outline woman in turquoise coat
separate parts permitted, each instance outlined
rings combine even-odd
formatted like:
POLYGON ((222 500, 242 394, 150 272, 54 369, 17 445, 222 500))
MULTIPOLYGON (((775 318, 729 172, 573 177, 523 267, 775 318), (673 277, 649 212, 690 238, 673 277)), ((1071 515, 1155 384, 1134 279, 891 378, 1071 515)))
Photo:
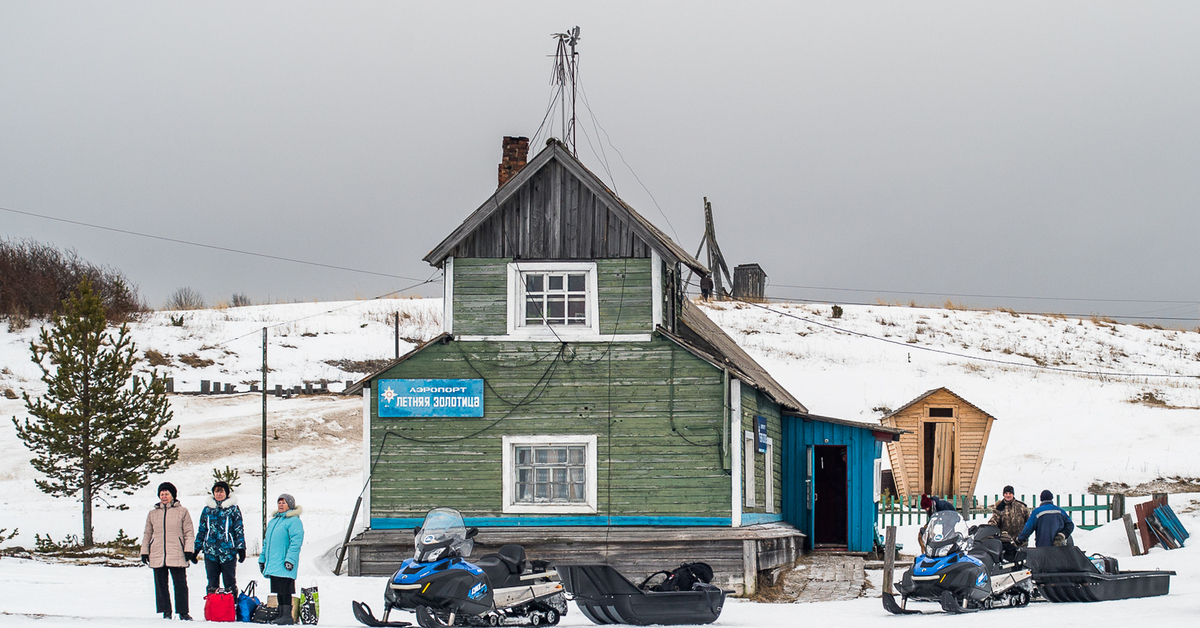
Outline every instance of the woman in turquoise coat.
POLYGON ((298 571, 298 559, 304 536, 303 525, 299 517, 303 509, 296 505, 294 497, 286 493, 280 495, 277 501, 278 510, 268 523, 259 562, 260 571, 270 578, 270 591, 276 594, 280 608, 280 615, 274 624, 292 624, 292 603, 298 571))

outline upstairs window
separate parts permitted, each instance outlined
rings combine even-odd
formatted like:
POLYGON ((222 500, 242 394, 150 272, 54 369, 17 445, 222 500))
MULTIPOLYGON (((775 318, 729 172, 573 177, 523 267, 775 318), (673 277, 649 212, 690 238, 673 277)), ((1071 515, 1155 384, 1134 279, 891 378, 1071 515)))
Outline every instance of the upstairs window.
POLYGON ((587 307, 587 273, 560 273, 539 271, 522 273, 525 286, 525 310, 524 325, 575 326, 588 326, 587 307))
POLYGON ((599 335, 596 263, 592 262, 513 262, 508 265, 508 332, 510 336, 535 340, 560 340, 566 338, 583 338, 599 335))

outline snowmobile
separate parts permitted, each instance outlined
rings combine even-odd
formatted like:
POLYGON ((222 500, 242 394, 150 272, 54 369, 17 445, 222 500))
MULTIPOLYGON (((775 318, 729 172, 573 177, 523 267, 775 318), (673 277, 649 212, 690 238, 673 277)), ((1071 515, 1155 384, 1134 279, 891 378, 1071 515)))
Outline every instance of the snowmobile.
POLYGON ((567 611, 566 597, 557 573, 542 561, 528 561, 521 545, 504 545, 497 553, 485 555, 475 562, 468 562, 479 529, 466 527, 459 511, 447 508, 437 508, 428 512, 421 527, 414 528, 415 555, 405 560, 386 585, 384 592, 384 612, 381 620, 377 620, 365 604, 353 601, 353 612, 360 622, 372 627, 394 627, 411 626, 409 622, 388 621, 391 611, 397 609, 414 612, 420 628, 441 628, 452 626, 555 625, 567 611))
POLYGON ((883 593, 883 603, 886 610, 896 614, 915 614, 923 611, 907 609, 907 600, 939 602, 944 613, 962 613, 995 608, 1027 606, 1035 590, 1031 572, 1027 567, 1024 550, 1001 539, 1000 530, 995 526, 986 524, 968 529, 958 512, 943 511, 935 514, 925 527, 922 538, 926 552, 917 557, 912 567, 905 571, 896 588, 902 597, 899 604, 890 593, 883 593))

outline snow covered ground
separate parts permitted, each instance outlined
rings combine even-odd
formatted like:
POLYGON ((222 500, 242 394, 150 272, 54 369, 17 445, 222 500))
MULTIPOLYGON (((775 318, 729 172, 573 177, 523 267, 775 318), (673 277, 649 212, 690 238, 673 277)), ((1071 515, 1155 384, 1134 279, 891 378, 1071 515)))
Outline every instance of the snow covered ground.
MULTIPOLYGON (((1083 493, 1095 482, 1192 486, 1200 476, 1200 333, 1153 329, 1099 321, 932 308, 845 306, 842 318, 833 319, 829 305, 775 305, 770 309, 730 303, 708 306, 708 313, 814 413, 869 422, 929 389, 946 386, 997 417, 982 470, 979 492, 995 493, 1008 482, 1023 492, 1083 493)), ((179 392, 198 390, 200 379, 236 383, 240 392, 261 379, 262 327, 268 327, 269 383, 289 386, 325 382, 333 392, 364 375, 370 362, 394 356, 393 323, 400 316, 401 353, 440 332, 441 301, 436 299, 385 300, 289 304, 153 314, 130 326, 140 351, 155 350, 179 392)), ((332 576, 332 551, 342 540, 361 482, 361 400, 329 395, 269 400, 270 495, 290 491, 304 507, 306 534, 299 584, 320 584, 323 625, 356 625, 348 608, 352 598, 378 607, 383 580, 332 576)), ((1026 609, 985 613, 966 619, 893 617, 884 613, 877 597, 836 603, 779 606, 731 600, 717 625, 759 626, 847 620, 854 625, 892 625, 908 621, 960 622, 986 627, 1016 621, 1072 626, 1133 623, 1154 615, 1169 625, 1188 625, 1200 616, 1199 556, 1193 547, 1130 558, 1122 529, 1112 525, 1075 536, 1080 547, 1120 557, 1122 569, 1175 569, 1171 596, 1087 605, 1037 604, 1026 609)), ((242 472, 241 501, 253 554, 261 518, 258 478, 249 475, 260 467, 260 397, 255 394, 172 397, 176 423, 181 426, 181 462, 133 496, 112 501, 131 510, 96 509, 96 537, 111 540, 120 529, 138 538, 158 481, 170 480, 180 488, 180 500, 197 515, 214 468, 234 467, 242 472)), ((153 612, 152 583, 148 569, 67 565, 0 557, 0 624, 116 626, 162 625, 153 612)), ((80 531, 79 503, 42 494, 33 484, 35 473, 9 419, 0 422, 0 527, 21 532, 3 546, 34 546, 34 533, 58 539, 80 531)), ((0 417, 25 419, 24 403, 2 393, 42 392, 38 369, 28 359, 35 328, 0 332, 0 417)), ((1191 532, 1200 530, 1200 504, 1194 495, 1172 495, 1172 503, 1191 532)), ((191 569, 193 616, 202 615, 203 569, 191 569)), ((902 528, 900 541, 915 547, 915 527, 902 528)), ((562 625, 590 625, 574 609, 562 625)), ((256 571, 248 562, 238 571, 243 583, 256 571)))

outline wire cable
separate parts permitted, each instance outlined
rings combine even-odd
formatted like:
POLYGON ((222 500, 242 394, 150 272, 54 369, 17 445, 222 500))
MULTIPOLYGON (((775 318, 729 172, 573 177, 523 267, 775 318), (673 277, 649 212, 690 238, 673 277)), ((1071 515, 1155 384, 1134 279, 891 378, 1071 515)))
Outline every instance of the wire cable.
POLYGON ((786 312, 782 312, 752 301, 731 297, 731 300, 771 312, 777 315, 792 318, 837 332, 898 346, 913 350, 917 350, 969 360, 1052 372, 1120 378, 1194 378, 1198 375, 1150 373, 1127 373, 1036 365, 1032 365, 1016 362, 970 355, 888 339, 861 332, 845 329, 786 312))
POLYGON ((417 281, 417 278, 316 262, 219 246, 151 234, 57 217, 3 207, 0 207, 0 211, 96 229, 162 241, 268 259, 350 272, 407 280, 417 281))

